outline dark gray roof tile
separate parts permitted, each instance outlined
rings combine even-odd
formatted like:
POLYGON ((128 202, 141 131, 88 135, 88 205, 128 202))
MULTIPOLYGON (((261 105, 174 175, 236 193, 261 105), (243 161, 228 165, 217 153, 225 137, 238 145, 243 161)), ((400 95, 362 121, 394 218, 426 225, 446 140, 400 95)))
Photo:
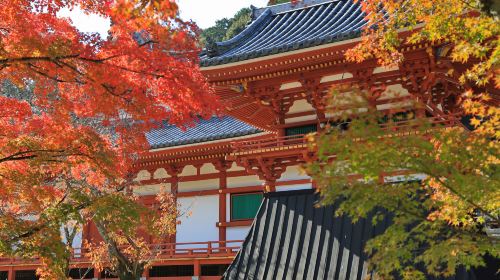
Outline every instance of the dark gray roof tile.
POLYGON ((362 29, 366 23, 360 5, 350 0, 304 0, 299 5, 283 4, 261 9, 253 12, 257 17, 243 32, 228 41, 215 43, 210 50, 201 56, 201 66, 209 66, 233 62, 310 47, 359 37, 362 29))
MULTIPOLYGON (((374 226, 371 215, 354 223, 347 215, 335 216, 336 206, 315 207, 319 196, 311 189, 301 191, 278 192, 266 194, 255 219, 245 240, 239 252, 225 273, 223 279, 237 280, 242 279, 331 279, 342 280, 349 279, 354 280, 373 279, 374 272, 369 272, 367 262, 368 258, 364 251, 364 246, 369 239, 384 232, 391 222, 388 218, 374 226)), ((445 280, 475 280, 476 276, 474 272, 459 269, 456 276, 447 278, 445 280)), ((438 280, 430 276, 428 279, 438 280)))
POLYGON ((263 131, 241 121, 228 116, 223 117, 213 117, 207 120, 202 120, 193 127, 186 129, 185 131, 173 125, 166 125, 162 128, 153 130, 145 134, 152 149, 184 145, 224 139, 248 135, 255 134, 263 131))

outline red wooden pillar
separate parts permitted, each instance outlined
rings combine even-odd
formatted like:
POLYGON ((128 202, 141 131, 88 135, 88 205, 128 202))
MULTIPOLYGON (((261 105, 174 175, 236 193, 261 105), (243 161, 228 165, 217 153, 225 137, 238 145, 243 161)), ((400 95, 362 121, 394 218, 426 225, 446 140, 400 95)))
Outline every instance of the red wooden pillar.
POLYGON ((8 280, 15 280, 15 272, 13 267, 11 266, 10 265, 8 272, 8 280))
POLYGON ((149 277, 149 269, 145 269, 142 275, 142 277, 146 278, 147 280, 149 277))
MULTIPOLYGON (((226 222, 226 218, 227 212, 226 208, 227 204, 227 195, 224 190, 227 188, 227 174, 225 169, 224 169, 220 171, 219 197, 219 222, 223 222, 222 223, 226 222)), ((225 226, 223 227, 219 227, 219 241, 225 242, 226 240, 226 228, 225 226)), ((224 247, 226 247, 226 243, 221 243, 220 245, 224 247)))
MULTIPOLYGON (((179 180, 178 176, 182 171, 183 167, 181 167, 174 165, 167 165, 169 166, 165 166, 165 168, 167 172, 171 177, 171 192, 174 197, 174 202, 177 207, 178 186, 179 180)), ((170 238, 169 243, 175 243, 176 241, 176 234, 170 238)))
POLYGON ((100 277, 100 271, 96 268, 94 266, 94 270, 93 277, 95 279, 99 279, 100 277))
MULTIPOLYGON (((171 187, 171 192, 173 195, 175 199, 174 201, 176 208, 177 206, 178 186, 178 184, 179 180, 177 174, 173 175, 172 174, 171 187)), ((177 233, 175 233, 172 237, 171 243, 175 243, 176 241, 176 237, 177 233)))
MULTIPOLYGON (((227 203, 227 194, 223 191, 222 187, 220 190, 219 199, 219 222, 222 225, 226 222, 227 211, 226 207, 227 203)), ((227 233, 226 226, 219 226, 218 228, 219 230, 219 241, 222 241, 221 242, 220 246, 225 247, 226 247, 225 240, 226 242, 227 237, 227 233)))
POLYGON ((222 247, 226 247, 227 235, 227 230, 226 226, 222 226, 226 223, 227 209, 227 195, 225 191, 227 188, 227 171, 231 166, 232 162, 222 161, 214 163, 215 168, 219 171, 219 225, 218 229, 219 233, 219 241, 220 241, 219 245, 222 247))
POLYGON ((192 276, 201 276, 201 268, 200 263, 198 259, 195 259, 193 264, 194 266, 194 275, 192 276))
POLYGON ((276 190, 276 180, 274 179, 266 179, 265 182, 264 192, 275 192, 276 190))

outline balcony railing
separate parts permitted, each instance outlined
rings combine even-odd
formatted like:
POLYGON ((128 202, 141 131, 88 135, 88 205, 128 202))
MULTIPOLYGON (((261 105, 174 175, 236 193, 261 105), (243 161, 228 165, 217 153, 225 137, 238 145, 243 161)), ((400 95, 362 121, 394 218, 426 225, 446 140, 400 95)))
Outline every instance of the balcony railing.
MULTIPOLYGON (((303 148, 307 147, 308 141, 303 133, 299 135, 285 136, 258 140, 238 141, 232 142, 231 145, 235 155, 238 155, 250 153, 263 152, 271 151, 277 149, 286 149, 303 148)), ((459 115, 445 115, 441 116, 429 117, 425 119, 431 125, 430 129, 439 128, 461 125, 459 119, 459 115)), ((379 125, 384 129, 387 129, 389 135, 390 134, 396 132, 406 132, 414 130, 420 125, 413 120, 405 120, 396 122, 398 123, 384 124, 379 125)))
MULTIPOLYGON (((177 243, 150 244, 151 259, 156 260, 187 258, 200 258, 223 257, 234 257, 240 248, 243 242, 242 240, 233 240, 229 241, 213 241, 199 242, 177 243)), ((25 259, 19 258, 8 258, 0 257, 0 266, 4 265, 19 264, 30 264, 37 265, 39 262, 38 258, 25 259)), ((76 263, 90 262, 87 256, 87 252, 85 248, 73 248, 71 262, 76 263)))
POLYGON ((308 144, 304 134, 299 135, 287 136, 266 139, 260 140, 256 140, 233 142, 231 144, 233 149, 236 153, 240 152, 240 153, 248 151, 262 150, 279 148, 280 147, 304 147, 308 144))

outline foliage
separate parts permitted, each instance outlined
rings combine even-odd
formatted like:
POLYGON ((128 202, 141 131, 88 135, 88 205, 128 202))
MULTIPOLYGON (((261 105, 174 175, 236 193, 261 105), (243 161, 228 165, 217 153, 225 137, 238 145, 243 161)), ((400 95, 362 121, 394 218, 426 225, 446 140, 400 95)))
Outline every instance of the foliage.
MULTIPOLYGON (((195 27, 178 19, 176 2, 164 0, 82 0, 75 1, 28 0, 0 0, 0 79, 3 85, 0 91, 0 202, 0 254, 27 257, 39 256, 46 267, 39 271, 45 279, 62 279, 70 250, 70 240, 61 239, 61 225, 80 227, 90 219, 98 219, 99 215, 88 215, 89 208, 98 213, 98 209, 118 209, 120 205, 104 203, 129 188, 132 183, 131 164, 139 152, 148 148, 143 132, 161 124, 162 119, 180 126, 192 125, 197 118, 209 116, 217 111, 214 95, 198 67, 198 52, 195 27), (68 19, 56 16, 62 8, 76 8, 111 19, 112 24, 106 38, 79 32, 68 19)), ((136 219, 135 213, 131 210, 122 214, 129 215, 109 231, 128 228, 131 233, 137 225, 124 223, 136 219)), ((122 199, 130 205, 138 204, 131 197, 126 196, 122 199)), ((154 219, 144 220, 150 224, 154 219)))
MULTIPOLYGON (((454 69, 450 69, 450 75, 460 81, 466 90, 461 98, 465 112, 474 115, 476 127, 490 134, 494 132, 500 119, 498 107, 492 101, 491 93, 496 92, 500 86, 500 22, 498 16, 500 9, 499 3, 492 3, 488 0, 467 0, 463 1, 451 0, 440 1, 424 0, 411 0, 402 2, 395 0, 372 0, 368 1, 359 1, 366 15, 367 23, 361 43, 346 52, 347 60, 358 62, 373 58, 377 59, 380 64, 386 65, 397 64, 403 62, 404 56, 400 49, 401 45, 418 43, 425 41, 433 43, 445 42, 451 49, 446 58, 456 64, 461 64, 454 69), (402 28, 408 29, 409 33, 403 36, 401 32, 402 28)), ((496 137, 500 136, 497 131, 496 137)))
POLYGON ((243 8, 235 14, 235 15, 232 19, 231 23, 228 27, 226 33, 224 37, 224 40, 228 40, 237 35, 242 31, 244 30, 246 26, 251 20, 251 10, 248 8, 243 8))
POLYGON ((500 25, 491 5, 486 7, 487 1, 429 1, 425 0, 395 1, 359 1, 367 16, 367 25, 360 43, 346 52, 347 59, 354 62, 376 59, 382 65, 400 65, 405 59, 401 46, 425 41, 441 45, 448 50, 439 59, 451 65, 448 76, 461 84, 465 91, 457 96, 456 111, 471 118, 472 131, 463 128, 458 121, 453 122, 453 127, 446 128, 433 124, 420 116, 397 123, 395 116, 401 116, 401 112, 393 111, 382 117, 370 104, 356 104, 371 97, 365 92, 352 87, 349 99, 337 88, 332 90, 331 101, 332 108, 352 105, 353 109, 338 119, 349 123, 348 130, 337 129, 335 125, 310 142, 319 150, 319 160, 308 164, 307 168, 317 182, 326 204, 342 199, 339 213, 346 213, 354 218, 365 217, 370 211, 380 214, 379 207, 388 209, 391 213, 392 224, 384 233, 370 240, 366 249, 371 258, 371 264, 381 277, 389 279, 399 275, 406 279, 425 279, 426 275, 447 276, 454 274, 459 267, 469 268, 484 265, 484 256, 500 257, 499 243, 484 232, 485 226, 499 227, 500 223, 500 198, 498 124, 500 119, 496 98, 500 84, 499 71, 500 25), (389 183, 381 179, 384 174, 399 174, 398 182, 389 183), (369 108, 368 112, 357 111, 353 108, 369 108), (419 181, 407 174, 420 174, 419 181))
POLYGON ((268 6, 273 5, 274 5, 285 3, 292 2, 294 1, 286 0, 271 0, 268 2, 268 6))
MULTIPOLYGON (((231 18, 224 18, 216 21, 215 25, 206 29, 202 30, 201 35, 200 42, 202 46, 206 45, 210 42, 219 42, 231 39, 232 38, 242 32, 251 20, 252 11, 251 8, 242 8, 231 18)), ((298 2, 297 0, 293 1, 287 0, 280 0, 276 1, 269 1, 267 6, 291 2, 294 3, 298 2)))
POLYGON ((250 22, 251 18, 251 8, 242 8, 231 18, 224 18, 216 21, 215 25, 206 29, 202 31, 200 41, 203 46, 210 42, 219 42, 230 39, 240 33, 246 26, 250 22))
POLYGON ((161 251, 162 247, 154 247, 148 243, 147 236, 160 243, 175 232, 176 225, 179 214, 174 196, 162 190, 157 196, 155 205, 145 208, 130 199, 128 195, 118 194, 97 198, 106 200, 97 207, 89 207, 87 214, 93 216, 92 220, 103 238, 103 242, 86 243, 87 254, 96 268, 100 270, 109 269, 121 279, 137 279, 161 251))
POLYGON ((307 168, 317 182, 323 198, 322 203, 332 204, 340 199, 341 203, 337 214, 348 214, 356 220, 375 212, 374 224, 382 220, 385 208, 391 213, 392 223, 385 233, 370 240, 366 249, 374 269, 385 279, 392 279, 395 272, 407 279, 427 279, 424 273, 439 276, 450 276, 461 266, 468 268, 484 264, 483 257, 487 254, 500 258, 500 249, 497 241, 485 234, 483 230, 485 216, 499 221, 500 209, 499 144, 474 133, 470 133, 462 128, 445 128, 440 125, 433 125, 424 119, 419 118, 395 121, 400 114, 385 122, 387 118, 373 111, 361 114, 351 122, 352 115, 346 115, 339 119, 339 124, 349 122, 347 131, 339 128, 343 125, 332 125, 317 140, 312 137, 313 143, 318 145, 318 161, 310 163, 307 168), (398 181, 390 183, 379 176, 391 175, 398 181))

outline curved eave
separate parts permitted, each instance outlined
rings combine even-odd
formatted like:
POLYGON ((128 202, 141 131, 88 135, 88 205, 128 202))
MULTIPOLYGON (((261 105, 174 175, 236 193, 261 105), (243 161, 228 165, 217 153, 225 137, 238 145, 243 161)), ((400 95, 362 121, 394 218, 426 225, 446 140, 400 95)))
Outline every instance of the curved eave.
POLYGON ((161 148, 145 151, 140 155, 138 160, 134 163, 133 168, 137 170, 149 169, 154 170, 163 167, 167 164, 183 163, 188 162, 193 163, 200 162, 204 162, 219 158, 224 157, 232 152, 231 143, 238 141, 262 140, 273 136, 273 134, 262 132, 256 134, 207 142, 192 144, 181 146, 176 146, 165 148, 161 148))
POLYGON ((351 48, 359 42, 362 38, 355 38, 339 42, 282 53, 221 65, 205 67, 201 67, 200 69, 210 82, 219 85, 238 84, 244 82, 246 78, 256 76, 262 79, 271 77, 265 75, 273 73, 273 77, 284 76, 289 74, 293 69, 308 65, 312 62, 316 63, 327 62, 335 60, 344 59, 344 51, 351 48))

